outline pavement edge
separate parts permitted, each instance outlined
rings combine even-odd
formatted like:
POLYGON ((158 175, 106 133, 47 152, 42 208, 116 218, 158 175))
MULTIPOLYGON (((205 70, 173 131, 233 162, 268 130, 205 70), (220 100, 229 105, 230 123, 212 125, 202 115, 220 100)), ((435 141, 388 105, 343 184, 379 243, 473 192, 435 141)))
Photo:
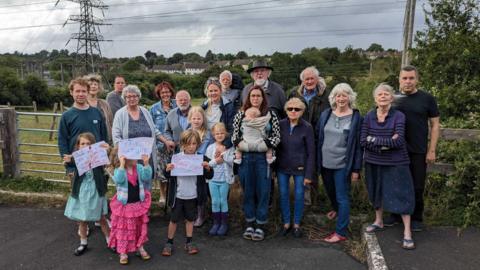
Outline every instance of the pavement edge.
POLYGON ((367 243, 367 247, 366 251, 367 253, 367 257, 368 269, 371 270, 388 270, 388 266, 387 265, 380 246, 378 242, 377 238, 375 234, 369 234, 365 232, 365 229, 367 225, 363 226, 363 238, 366 243, 367 243))

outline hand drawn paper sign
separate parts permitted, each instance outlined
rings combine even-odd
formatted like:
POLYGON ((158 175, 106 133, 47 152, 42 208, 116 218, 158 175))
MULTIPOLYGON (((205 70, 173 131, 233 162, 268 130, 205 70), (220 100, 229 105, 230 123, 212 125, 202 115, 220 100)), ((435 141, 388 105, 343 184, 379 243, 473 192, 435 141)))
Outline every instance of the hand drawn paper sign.
POLYGON ((190 155, 182 153, 172 155, 172 160, 171 162, 175 165, 171 172, 171 176, 188 176, 203 175, 203 169, 202 165, 203 161, 203 155, 195 155, 197 154, 190 155))
POLYGON ((146 155, 150 156, 152 152, 153 142, 154 144, 154 138, 148 137, 139 137, 137 138, 127 139, 119 141, 118 146, 118 157, 123 155, 128 159, 137 160, 142 160, 142 155, 146 155))
POLYGON ((83 148, 79 150, 72 153, 79 175, 80 176, 86 172, 92 169, 100 166, 109 164, 109 160, 106 149, 102 146, 106 142, 102 141, 83 148))

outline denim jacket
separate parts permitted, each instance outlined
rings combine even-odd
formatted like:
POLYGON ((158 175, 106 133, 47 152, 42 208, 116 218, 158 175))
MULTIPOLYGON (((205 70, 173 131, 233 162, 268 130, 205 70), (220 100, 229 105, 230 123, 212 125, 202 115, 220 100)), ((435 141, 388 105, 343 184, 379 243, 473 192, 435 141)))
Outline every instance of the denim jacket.
MULTIPOLYGON (((162 101, 159 101, 152 106, 150 110, 150 113, 152 117, 156 129, 162 134, 164 133, 165 128, 166 118, 168 114, 163 108, 162 103, 162 101)), ((175 108, 177 107, 175 99, 171 99, 170 102, 170 110, 175 108)), ((156 139, 156 143, 158 150, 162 149, 164 145, 161 141, 157 140, 156 139)))
MULTIPOLYGON (((114 181, 116 185, 117 195, 117 200, 121 202, 124 205, 126 205, 128 200, 128 182, 126 170, 117 167, 114 171, 113 181, 114 181)), ((138 164, 137 165, 138 183, 140 192, 139 196, 141 201, 144 201, 145 195, 144 184, 146 184, 152 180, 152 170, 151 166, 145 166, 138 164)))

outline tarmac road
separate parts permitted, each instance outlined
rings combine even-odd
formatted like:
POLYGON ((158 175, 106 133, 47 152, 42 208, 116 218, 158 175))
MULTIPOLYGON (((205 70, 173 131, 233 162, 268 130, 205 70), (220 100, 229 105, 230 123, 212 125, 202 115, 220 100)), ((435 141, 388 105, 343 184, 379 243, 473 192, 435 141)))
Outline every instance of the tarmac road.
POLYGON ((175 250, 172 257, 167 258, 160 255, 161 249, 166 240, 167 222, 164 217, 153 217, 149 225, 149 235, 150 241, 145 245, 146 249, 153 256, 150 261, 144 262, 131 254, 129 266, 121 266, 118 262, 118 256, 106 249, 105 241, 99 229, 93 230, 89 238, 89 250, 83 255, 79 257, 74 256, 73 252, 79 242, 76 223, 64 217, 62 209, 48 209, 20 208, 8 206, 0 206, 0 269, 6 270, 15 269, 137 269, 274 269, 350 269, 366 269, 366 266, 358 262, 342 251, 338 246, 325 244, 313 243, 305 239, 296 239, 291 236, 287 237, 274 237, 259 243, 255 243, 241 238, 241 232, 236 232, 224 238, 213 238, 206 235, 207 227, 194 231, 194 240, 200 249, 200 253, 194 256, 186 254, 183 250, 183 226, 179 226, 179 230, 175 239, 175 250))

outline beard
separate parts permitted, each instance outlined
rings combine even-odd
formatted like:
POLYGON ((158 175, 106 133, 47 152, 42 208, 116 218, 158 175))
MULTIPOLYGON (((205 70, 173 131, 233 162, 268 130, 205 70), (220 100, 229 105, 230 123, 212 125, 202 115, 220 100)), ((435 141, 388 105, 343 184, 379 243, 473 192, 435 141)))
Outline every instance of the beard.
POLYGON ((257 86, 262 86, 266 83, 266 79, 258 79, 254 81, 254 84, 257 86))

